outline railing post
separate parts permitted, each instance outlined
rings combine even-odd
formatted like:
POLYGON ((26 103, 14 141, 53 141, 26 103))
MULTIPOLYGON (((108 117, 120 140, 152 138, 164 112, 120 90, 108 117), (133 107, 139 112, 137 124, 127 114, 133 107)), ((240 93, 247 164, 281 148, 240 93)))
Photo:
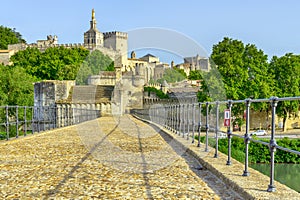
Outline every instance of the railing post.
POLYGON ((34 134, 34 128, 35 124, 34 126, 35 120, 34 122, 35 118, 35 108, 33 105, 32 110, 32 115, 31 124, 32 134, 34 134))
POLYGON ((189 140, 189 135, 190 131, 189 126, 190 128, 190 118, 189 116, 190 112, 189 114, 190 109, 190 105, 188 103, 187 105, 187 140, 189 140))
POLYGON ((19 108, 17 104, 16 109, 16 138, 20 137, 19 136, 19 132, 18 128, 19 124, 19 115, 18 117, 19 108))
POLYGON ((8 108, 8 104, 5 108, 6 112, 6 132, 7 138, 5 139, 9 140, 9 119, 8 108))
MULTIPOLYGON (((64 112, 63 115, 64 127, 67 126, 67 104, 65 104, 65 106, 63 108, 64 112)), ((87 116, 87 120, 85 121, 87 121, 89 116, 87 116)), ((88 111, 86 107, 86 111, 88 114, 87 110, 88 111)))
POLYGON ((216 105, 216 123, 215 127, 216 141, 215 153, 214 157, 217 158, 218 158, 218 139, 219 123, 219 103, 217 100, 216 105))
POLYGON ((227 104, 229 111, 229 125, 227 129, 228 145, 228 159, 226 165, 230 165, 232 164, 231 161, 231 142, 232 134, 232 130, 231 126, 232 126, 231 116, 232 104, 232 100, 229 100, 228 102, 228 106, 227 104))
POLYGON ((198 143, 197 147, 200 147, 200 141, 201 127, 202 123, 201 125, 201 117, 202 105, 203 104, 199 103, 199 115, 198 130, 198 143))
MULTIPOLYGON (((63 108, 61 107, 63 107, 61 103, 60 108, 60 117, 59 115, 60 119, 60 126, 58 127, 63 127, 63 115, 62 117, 63 112, 63 108)), ((82 118, 82 113, 80 115, 82 118)))
POLYGON ((246 132, 244 136, 245 148, 245 168, 243 174, 243 176, 249 176, 250 174, 248 170, 248 159, 249 151, 248 153, 249 148, 250 138, 249 134, 250 122, 250 107, 251 101, 250 99, 246 99, 245 101, 246 107, 246 132))
POLYGON ((27 109, 26 111, 27 107, 25 105, 24 107, 24 136, 28 135, 27 134, 27 118, 26 113, 27 109))
POLYGON ((275 125, 276 109, 278 101, 277 97, 272 97, 271 100, 272 100, 271 104, 272 108, 272 115, 271 134, 271 138, 269 146, 271 156, 270 167, 270 183, 267 190, 269 192, 275 192, 276 190, 276 188, 274 182, 274 160, 276 149, 277 143, 276 145, 275 134, 275 125))
POLYGON ((209 104, 210 103, 206 102, 206 138, 205 151, 208 152, 208 139, 209 125, 209 121, 208 123, 209 119, 209 115, 208 117, 209 113, 209 104))
POLYGON ((180 119, 179 128, 179 136, 182 132, 182 131, 183 127, 182 129, 183 123, 183 111, 182 113, 183 108, 182 110, 183 105, 181 103, 179 106, 180 117, 179 121, 180 119))
POLYGON ((37 131, 39 134, 40 130, 40 113, 39 109, 40 111, 39 107, 36 107, 37 111, 37 131))
POLYGON ((193 102, 192 104, 192 143, 194 143, 195 131, 195 106, 193 102))
POLYGON ((171 112, 172 110, 171 115, 171 124, 172 130, 171 128, 172 132, 175 132, 175 115, 176 117, 175 112, 175 105, 172 104, 171 107, 171 112))
POLYGON ((170 130, 171 130, 171 107, 169 104, 167 107, 167 113, 166 111, 167 119, 167 129, 170 130))
POLYGON ((182 136, 184 139, 185 131, 186 126, 185 128, 186 123, 186 119, 185 116, 186 118, 185 111, 185 107, 186 107, 184 103, 183 105, 183 132, 182 136))
POLYGON ((180 115, 180 105, 176 105, 177 119, 176 123, 177 127, 177 129, 176 133, 179 134, 180 134, 180 117, 179 119, 180 115))

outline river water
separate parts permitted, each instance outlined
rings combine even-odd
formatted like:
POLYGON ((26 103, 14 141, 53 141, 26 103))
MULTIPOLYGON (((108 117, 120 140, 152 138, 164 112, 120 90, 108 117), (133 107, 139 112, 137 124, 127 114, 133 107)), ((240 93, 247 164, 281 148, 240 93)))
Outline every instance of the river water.
MULTIPOLYGON (((276 164, 275 162, 275 172, 274 176, 276 181, 278 181, 299 192, 300 192, 300 164, 276 164)), ((255 169, 259 171, 264 174, 269 176, 270 172, 270 164, 251 164, 250 167, 255 169)))

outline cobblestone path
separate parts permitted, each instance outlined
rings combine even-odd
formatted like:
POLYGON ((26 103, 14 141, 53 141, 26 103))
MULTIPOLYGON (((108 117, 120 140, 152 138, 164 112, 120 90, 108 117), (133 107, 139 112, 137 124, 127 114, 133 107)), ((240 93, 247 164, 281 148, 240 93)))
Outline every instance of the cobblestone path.
POLYGON ((1 141, 0 146, 0 199, 239 199, 239 196, 229 190, 215 177, 203 170, 197 161, 186 153, 184 149, 160 133, 154 128, 126 114, 121 118, 105 117, 78 125, 51 131, 9 141, 1 141))

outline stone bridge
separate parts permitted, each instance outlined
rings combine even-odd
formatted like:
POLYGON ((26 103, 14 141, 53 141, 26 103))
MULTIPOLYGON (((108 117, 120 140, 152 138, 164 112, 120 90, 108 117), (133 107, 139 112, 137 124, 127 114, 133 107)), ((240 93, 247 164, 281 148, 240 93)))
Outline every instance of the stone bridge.
POLYGON ((246 177, 242 176, 243 165, 233 160, 231 166, 226 165, 226 155, 219 154, 219 158, 214 158, 212 149, 205 153, 203 146, 198 147, 179 136, 157 125, 144 122, 130 115, 126 115, 119 117, 103 117, 76 125, 70 126, 6 141, 0 142, 0 199, 7 199, 300 199, 300 194, 277 182, 276 181, 277 192, 266 192, 266 186, 269 182, 269 178, 250 168, 251 176, 246 177))

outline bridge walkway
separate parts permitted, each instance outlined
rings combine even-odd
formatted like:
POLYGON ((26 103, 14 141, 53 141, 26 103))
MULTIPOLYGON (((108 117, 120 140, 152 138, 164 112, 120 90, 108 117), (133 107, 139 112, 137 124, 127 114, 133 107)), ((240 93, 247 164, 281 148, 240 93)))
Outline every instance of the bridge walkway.
POLYGON ((7 141, 1 141, 0 146, 0 199, 7 199, 241 199, 241 197, 223 184, 219 179, 203 168, 193 157, 188 154, 182 145, 178 145, 175 141, 167 136, 160 130, 136 119, 129 115, 119 117, 102 117, 98 119, 80 124, 7 141))

